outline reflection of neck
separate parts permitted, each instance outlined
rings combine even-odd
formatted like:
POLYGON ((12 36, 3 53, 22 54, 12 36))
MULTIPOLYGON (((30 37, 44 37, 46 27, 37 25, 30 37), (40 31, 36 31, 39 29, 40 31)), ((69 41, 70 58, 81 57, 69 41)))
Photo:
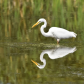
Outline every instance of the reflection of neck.
POLYGON ((46 61, 43 57, 46 52, 42 52, 40 55, 40 61, 43 62, 43 65, 40 65, 39 68, 41 69, 45 67, 46 63, 46 61))

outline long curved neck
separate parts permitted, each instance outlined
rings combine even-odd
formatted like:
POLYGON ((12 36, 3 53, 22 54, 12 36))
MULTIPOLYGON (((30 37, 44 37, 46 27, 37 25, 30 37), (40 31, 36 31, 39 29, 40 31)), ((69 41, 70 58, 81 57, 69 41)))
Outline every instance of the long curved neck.
POLYGON ((50 36, 49 33, 45 33, 44 30, 45 27, 46 29, 47 23, 48 22, 44 21, 44 25, 41 26, 40 30, 43 36, 48 37, 50 36))

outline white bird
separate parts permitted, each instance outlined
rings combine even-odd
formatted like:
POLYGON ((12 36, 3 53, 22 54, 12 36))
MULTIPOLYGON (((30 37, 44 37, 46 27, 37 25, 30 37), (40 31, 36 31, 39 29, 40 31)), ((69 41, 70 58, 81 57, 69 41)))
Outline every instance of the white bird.
POLYGON ((39 24, 39 23, 43 22, 45 23, 41 26, 40 30, 43 36, 48 37, 52 37, 56 39, 57 39, 57 43, 59 43, 60 39, 62 39, 74 37, 76 38, 77 34, 75 33, 62 28, 55 27, 51 27, 47 33, 44 32, 44 28, 46 28, 47 24, 46 20, 43 18, 42 18, 38 20, 37 23, 32 26, 32 28, 39 24))
POLYGON ((37 67, 41 69, 43 69, 44 68, 46 64, 46 60, 43 58, 44 54, 48 54, 48 55, 50 59, 54 59, 61 58, 69 54, 70 53, 72 53, 76 51, 76 47, 70 48, 72 47, 57 47, 54 49, 47 50, 43 50, 43 51, 40 55, 40 61, 43 62, 43 65, 41 65, 38 63, 32 60, 31 61, 35 64, 36 64, 37 67))

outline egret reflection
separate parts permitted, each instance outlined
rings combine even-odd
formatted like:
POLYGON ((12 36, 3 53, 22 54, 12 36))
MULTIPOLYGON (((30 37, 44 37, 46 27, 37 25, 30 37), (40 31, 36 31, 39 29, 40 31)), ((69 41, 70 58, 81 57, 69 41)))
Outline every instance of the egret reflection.
POLYGON ((40 61, 43 62, 43 65, 41 65, 38 63, 32 60, 31 60, 38 68, 43 69, 44 68, 46 64, 46 60, 43 58, 44 54, 48 54, 48 55, 50 59, 54 59, 61 58, 69 54, 70 53, 72 53, 76 51, 76 47, 70 48, 72 47, 67 47, 61 46, 63 47, 57 47, 53 49, 51 49, 43 50, 43 51, 40 55, 40 61))

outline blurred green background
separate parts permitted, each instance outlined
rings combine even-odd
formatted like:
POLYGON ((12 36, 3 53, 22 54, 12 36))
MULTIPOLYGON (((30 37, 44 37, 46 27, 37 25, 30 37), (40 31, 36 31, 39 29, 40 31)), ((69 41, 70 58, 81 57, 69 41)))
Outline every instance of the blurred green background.
POLYGON ((20 41, 32 42, 37 41, 42 41, 49 40, 47 41, 54 40, 50 38, 46 38, 42 36, 39 30, 39 29, 41 25, 40 25, 33 29, 31 29, 32 25, 37 22, 37 20, 41 18, 45 18, 47 20, 48 24, 46 29, 45 30, 46 33, 50 27, 54 26, 64 28, 68 30, 73 31, 79 35, 77 37, 78 41, 84 41, 83 35, 84 33, 83 29, 84 25, 83 23, 84 13, 84 1, 82 0, 51 0, 46 1, 46 0, 15 0, 0 0, 0 25, 0 32, 1 30, 0 37, 2 39, 7 38, 11 38, 12 40, 16 39, 20 41))

